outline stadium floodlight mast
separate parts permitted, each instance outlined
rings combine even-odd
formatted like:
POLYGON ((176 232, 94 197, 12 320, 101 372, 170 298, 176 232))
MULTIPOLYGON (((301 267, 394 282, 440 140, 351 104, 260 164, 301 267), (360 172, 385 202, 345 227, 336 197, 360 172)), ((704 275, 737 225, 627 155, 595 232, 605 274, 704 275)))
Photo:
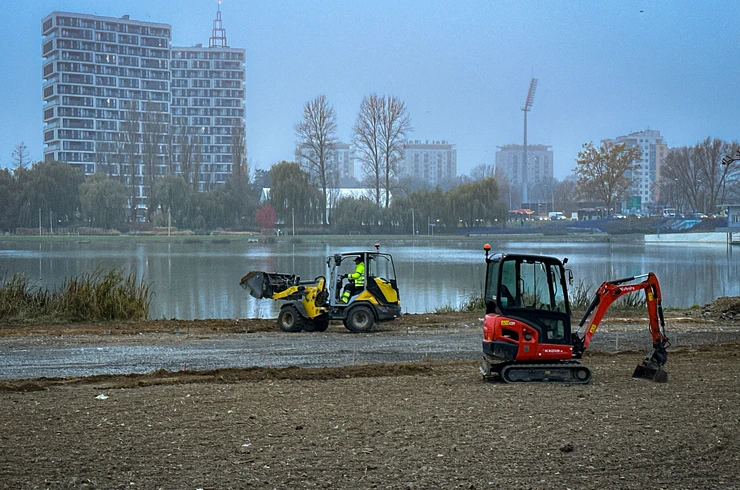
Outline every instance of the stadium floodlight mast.
POLYGON ((527 202, 528 200, 528 177, 527 172, 528 168, 527 153, 527 114, 531 109, 537 84, 537 79, 532 78, 530 84, 524 107, 522 107, 522 111, 524 111, 524 128, 523 151, 523 158, 521 178, 522 178, 522 203, 527 202))

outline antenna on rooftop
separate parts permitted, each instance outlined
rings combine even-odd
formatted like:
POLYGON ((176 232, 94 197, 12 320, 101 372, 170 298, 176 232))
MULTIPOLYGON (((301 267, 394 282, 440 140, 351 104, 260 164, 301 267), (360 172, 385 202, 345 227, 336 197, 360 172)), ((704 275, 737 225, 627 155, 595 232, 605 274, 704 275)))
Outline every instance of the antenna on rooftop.
POLYGON ((217 11, 216 18, 213 23, 212 35, 210 38, 209 47, 212 48, 216 47, 219 48, 224 48, 228 47, 226 36, 226 30, 222 26, 221 14, 220 9, 221 0, 218 0, 218 7, 217 11))
POLYGON ((528 192, 527 171, 528 167, 527 154, 527 114, 531 109, 537 84, 537 79, 532 78, 530 84, 524 107, 522 107, 522 111, 524 111, 524 134, 523 147, 522 178, 522 204, 528 201, 527 190, 528 192))

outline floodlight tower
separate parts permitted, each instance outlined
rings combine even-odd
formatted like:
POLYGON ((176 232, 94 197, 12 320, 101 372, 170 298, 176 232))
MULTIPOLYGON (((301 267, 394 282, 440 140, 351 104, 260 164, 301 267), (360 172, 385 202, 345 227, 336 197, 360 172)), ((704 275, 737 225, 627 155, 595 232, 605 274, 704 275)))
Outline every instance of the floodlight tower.
POLYGON ((531 109, 537 84, 537 79, 532 78, 530 84, 524 107, 521 108, 524 112, 524 130, 523 151, 522 174, 521 172, 522 184, 522 203, 529 201, 528 200, 528 177, 527 172, 528 168, 527 153, 527 114, 531 109))

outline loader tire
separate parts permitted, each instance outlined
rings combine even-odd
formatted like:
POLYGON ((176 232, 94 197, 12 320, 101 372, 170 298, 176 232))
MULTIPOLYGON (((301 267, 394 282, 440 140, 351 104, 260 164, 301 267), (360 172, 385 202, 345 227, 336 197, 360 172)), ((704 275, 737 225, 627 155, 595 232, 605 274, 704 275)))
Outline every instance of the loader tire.
POLYGON ((354 333, 364 333, 370 331, 374 324, 374 315, 370 308, 363 306, 357 306, 351 310, 344 321, 345 328, 354 333))
POLYGON ((304 319, 294 306, 286 306, 281 309, 278 318, 278 327, 284 332, 292 333, 301 331, 304 327, 304 319))
POLYGON ((307 332, 323 332, 327 330, 329 325, 329 319, 315 319, 311 320, 305 320, 304 330, 307 332))

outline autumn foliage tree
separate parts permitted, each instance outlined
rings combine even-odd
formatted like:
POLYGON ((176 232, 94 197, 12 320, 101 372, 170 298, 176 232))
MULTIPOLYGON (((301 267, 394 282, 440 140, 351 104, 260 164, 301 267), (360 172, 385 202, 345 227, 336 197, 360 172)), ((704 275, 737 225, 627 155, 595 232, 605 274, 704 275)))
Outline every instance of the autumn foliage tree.
POLYGON ((640 166, 635 162, 641 158, 641 150, 637 147, 627 148, 625 144, 615 144, 611 142, 605 142, 598 148, 594 148, 592 141, 583 145, 583 150, 579 152, 574 171, 577 176, 577 194, 583 199, 596 201, 604 204, 607 210, 613 209, 616 203, 625 197, 634 181, 630 174, 640 166))
POLYGON ((277 219, 277 214, 274 208, 268 204, 258 209, 255 213, 255 222, 263 229, 274 229, 277 219))

